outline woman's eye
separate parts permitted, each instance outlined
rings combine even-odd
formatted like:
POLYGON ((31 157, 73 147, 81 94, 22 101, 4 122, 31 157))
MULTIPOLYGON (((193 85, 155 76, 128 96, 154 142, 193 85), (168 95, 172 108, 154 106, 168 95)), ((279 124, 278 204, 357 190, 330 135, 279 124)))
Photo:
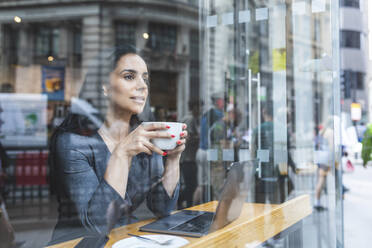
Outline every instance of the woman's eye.
POLYGON ((128 75, 124 75, 124 79, 129 80, 133 80, 134 78, 134 76, 130 74, 126 74, 128 75))

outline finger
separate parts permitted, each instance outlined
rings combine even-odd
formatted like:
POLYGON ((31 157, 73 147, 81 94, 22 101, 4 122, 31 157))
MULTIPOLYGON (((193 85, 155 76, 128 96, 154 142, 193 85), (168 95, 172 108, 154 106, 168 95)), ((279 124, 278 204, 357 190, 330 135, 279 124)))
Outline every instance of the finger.
POLYGON ((183 145, 187 142, 186 141, 185 139, 181 139, 176 142, 178 146, 183 145))
POLYGON ((136 141, 135 139, 136 148, 135 148, 138 152, 138 153, 142 152, 146 153, 150 155, 152 154, 152 151, 146 146, 143 144, 148 140, 142 137, 137 137, 136 141))
POLYGON ((167 132, 161 131, 149 131, 146 133, 146 137, 151 138, 149 139, 156 138, 174 138, 175 136, 167 132))
POLYGON ((183 131, 184 130, 187 129, 187 124, 183 123, 182 126, 183 131))
POLYGON ((188 132, 185 130, 181 132, 180 135, 181 138, 186 138, 188 136, 188 132))
POLYGON ((143 144, 142 148, 143 146, 142 150, 143 152, 149 155, 153 155, 152 154, 151 148, 150 150, 146 145, 143 144))
POLYGON ((144 146, 145 146, 150 150, 159 154, 159 155, 166 156, 164 155, 168 154, 159 148, 155 146, 155 145, 148 141, 143 141, 144 146))
POLYGON ((165 130, 170 128, 171 127, 163 123, 151 123, 149 124, 142 124, 144 130, 148 131, 159 130, 165 130))

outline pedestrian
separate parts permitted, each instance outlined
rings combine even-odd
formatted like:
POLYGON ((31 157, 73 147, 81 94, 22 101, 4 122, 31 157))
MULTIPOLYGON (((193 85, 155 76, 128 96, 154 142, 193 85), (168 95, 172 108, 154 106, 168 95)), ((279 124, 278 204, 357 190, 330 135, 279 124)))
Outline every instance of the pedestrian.
POLYGON ((331 148, 333 136, 333 132, 328 126, 324 127, 320 125, 315 130, 316 135, 314 141, 314 147, 315 157, 314 161, 318 168, 318 173, 317 184, 315 190, 315 195, 314 210, 322 211, 327 209, 321 203, 321 194, 325 184, 328 172, 329 172, 331 167, 331 163, 332 155, 331 157, 332 148, 331 148))
POLYGON ((180 167, 181 171, 181 189, 179 198, 178 203, 179 208, 189 207, 193 205, 193 196, 197 186, 197 173, 196 154, 199 146, 200 138, 200 110, 202 106, 203 102, 199 100, 189 101, 189 107, 190 113, 180 120, 182 122, 187 124, 188 130, 188 136, 187 145, 181 157, 180 167))
POLYGON ((197 179, 198 185, 193 197, 194 204, 201 203, 206 201, 212 196, 207 194, 211 191, 211 187, 208 176, 210 172, 209 164, 207 158, 207 151, 210 146, 210 135, 211 127, 217 122, 223 118, 224 114, 224 96, 222 92, 217 92, 213 94, 211 98, 213 106, 206 112, 202 115, 200 123, 200 138, 199 147, 196 156, 198 176, 197 179))

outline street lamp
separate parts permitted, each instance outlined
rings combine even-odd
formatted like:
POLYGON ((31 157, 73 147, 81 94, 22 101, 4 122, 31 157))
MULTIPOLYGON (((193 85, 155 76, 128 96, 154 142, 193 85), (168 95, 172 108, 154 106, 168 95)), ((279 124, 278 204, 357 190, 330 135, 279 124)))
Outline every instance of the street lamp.
POLYGON ((23 22, 22 21, 21 17, 17 16, 14 16, 13 20, 14 18, 14 22, 19 23, 23 22))
POLYGON ((149 34, 145 32, 144 34, 143 32, 143 38, 147 40, 149 38, 149 34))

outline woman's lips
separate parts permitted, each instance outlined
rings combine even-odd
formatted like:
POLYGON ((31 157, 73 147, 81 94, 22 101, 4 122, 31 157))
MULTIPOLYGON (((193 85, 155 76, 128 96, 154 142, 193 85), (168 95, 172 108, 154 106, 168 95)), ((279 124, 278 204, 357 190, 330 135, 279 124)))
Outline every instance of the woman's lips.
POLYGON ((135 103, 142 104, 145 102, 145 98, 143 97, 131 97, 131 98, 135 103))

